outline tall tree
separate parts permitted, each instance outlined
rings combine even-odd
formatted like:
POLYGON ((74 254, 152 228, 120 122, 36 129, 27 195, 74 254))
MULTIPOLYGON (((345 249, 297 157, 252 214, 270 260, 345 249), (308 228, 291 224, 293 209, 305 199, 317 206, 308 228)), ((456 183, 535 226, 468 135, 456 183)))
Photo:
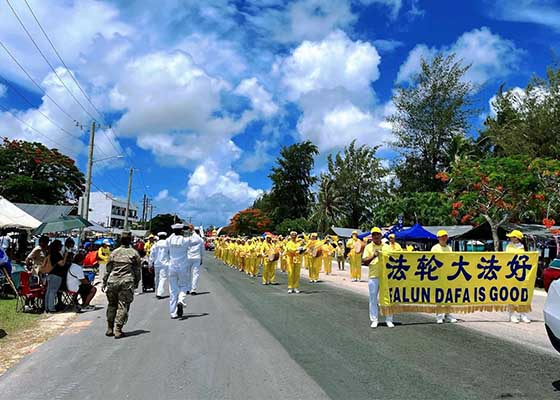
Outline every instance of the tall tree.
POLYGON ((62 204, 77 200, 84 190, 85 180, 83 173, 75 166, 74 160, 62 154, 56 149, 50 149, 39 143, 5 139, 0 146, 0 194, 13 202, 48 204, 62 204))
POLYGON ((263 233, 270 229, 271 220, 267 217, 258 209, 249 208, 238 212, 232 217, 230 224, 233 232, 240 234, 256 234, 263 233))
POLYGON ((311 175, 314 164, 314 156, 319 153, 317 146, 308 141, 281 148, 280 156, 276 161, 277 165, 273 167, 269 177, 272 181, 273 185, 269 197, 269 202, 273 221, 277 224, 286 219, 293 219, 309 216, 314 199, 310 188, 316 183, 317 178, 311 175))
POLYGON ((377 147, 370 147, 365 145, 357 146, 353 140, 342 152, 337 153, 335 157, 328 155, 328 171, 325 178, 332 181, 334 193, 338 196, 342 196, 344 200, 344 207, 340 204, 337 209, 344 212, 343 216, 340 220, 344 225, 352 227, 359 227, 362 223, 370 221, 374 207, 378 205, 386 192, 387 187, 384 181, 387 172, 381 165, 381 161, 376 155, 377 147))
POLYGON ((498 155, 510 156, 518 154, 522 154, 532 157, 543 157, 560 158, 560 66, 552 66, 547 69, 547 75, 546 79, 535 77, 531 80, 524 90, 518 89, 504 91, 503 86, 500 87, 492 105, 494 112, 485 121, 481 136, 486 138, 491 144, 493 152, 498 155))
POLYGON ((311 219, 316 223, 316 228, 319 233, 325 233, 334 225, 338 225, 345 222, 348 212, 346 197, 337 189, 334 179, 333 181, 327 174, 322 174, 320 179, 319 190, 317 194, 317 202, 314 208, 314 212, 311 219))
POLYGON ((455 138, 464 135, 469 126, 469 117, 475 114, 472 97, 474 86, 465 80, 465 74, 471 66, 464 66, 456 60, 454 55, 446 56, 439 54, 429 63, 425 60, 421 60, 421 72, 415 76, 411 85, 398 88, 392 100, 397 111, 388 118, 396 139, 392 145, 402 156, 396 167, 396 175, 400 182, 400 191, 405 193, 418 191, 423 192, 441 191, 445 185, 433 178, 437 172, 448 168, 453 157, 451 145, 456 144, 455 138))

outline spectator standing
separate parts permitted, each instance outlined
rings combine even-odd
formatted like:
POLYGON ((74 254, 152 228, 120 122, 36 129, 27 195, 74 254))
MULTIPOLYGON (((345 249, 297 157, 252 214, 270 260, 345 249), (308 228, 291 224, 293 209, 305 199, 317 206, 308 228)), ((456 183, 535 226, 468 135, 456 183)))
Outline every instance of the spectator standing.
POLYGON ((25 262, 28 270, 32 271, 34 275, 39 275, 39 271, 49 251, 49 238, 46 236, 41 236, 39 239, 38 244, 29 254, 26 258, 25 262))
POLYGON ((64 257, 61 252, 63 247, 61 240, 54 240, 49 247, 49 254, 48 256, 53 269, 48 273, 47 280, 47 290, 45 300, 45 310, 47 313, 52 312, 56 312, 55 305, 55 301, 58 292, 62 284, 63 279, 65 279, 67 271, 66 264, 68 258, 71 253, 67 253, 64 257))

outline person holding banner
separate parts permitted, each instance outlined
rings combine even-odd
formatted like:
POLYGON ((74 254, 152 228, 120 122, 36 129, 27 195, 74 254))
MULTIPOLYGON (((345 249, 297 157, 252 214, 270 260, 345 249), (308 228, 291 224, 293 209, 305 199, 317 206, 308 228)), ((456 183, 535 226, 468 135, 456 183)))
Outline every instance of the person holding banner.
MULTIPOLYGON (((431 252, 451 252, 453 251, 451 247, 448 243, 448 235, 447 231, 443 230, 439 230, 437 233, 438 243, 432 247, 431 252)), ((456 323, 457 319, 450 314, 444 313, 440 313, 436 314, 436 324, 443 324, 444 321, 452 323, 456 323)))
MULTIPOLYGON (((525 253, 525 248, 522 242, 524 236, 522 232, 518 230, 512 230, 509 234, 505 235, 510 238, 510 242, 506 247, 505 252, 510 253, 525 253)), ((525 323, 530 323, 531 321, 526 313, 520 313, 515 310, 515 306, 511 306, 509 314, 510 322, 519 324, 520 320, 525 323)))
MULTIPOLYGON (((380 255, 384 248, 384 246, 381 240, 382 236, 380 228, 375 227, 371 229, 372 242, 365 247, 363 254, 363 262, 369 266, 369 279, 368 283, 369 291, 369 312, 371 324, 370 328, 377 328, 378 324, 378 319, 379 308, 378 304, 379 288, 379 275, 380 255)), ((393 315, 386 315, 385 318, 387 327, 394 328, 393 315)))
POLYGON ((386 248, 385 250, 391 252, 402 251, 402 248, 400 244, 395 240, 396 238, 395 234, 392 233, 388 235, 389 241, 386 245, 385 244, 386 248))
POLYGON ((362 263, 361 246, 363 246, 362 241, 358 237, 358 232, 353 230, 351 239, 349 239, 346 245, 350 250, 349 254, 350 272, 351 281, 356 282, 361 281, 361 261, 362 263))

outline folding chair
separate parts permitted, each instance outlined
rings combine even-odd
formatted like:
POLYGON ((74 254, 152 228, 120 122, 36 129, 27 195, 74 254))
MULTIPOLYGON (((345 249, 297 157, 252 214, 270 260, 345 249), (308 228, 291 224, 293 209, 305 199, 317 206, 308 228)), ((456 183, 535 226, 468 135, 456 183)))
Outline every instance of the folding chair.
POLYGON ((78 300, 78 297, 79 293, 77 292, 72 291, 68 290, 62 290, 64 291, 60 291, 61 295, 62 304, 64 305, 64 311, 67 311, 72 310, 78 313, 81 312, 81 306, 78 300))
POLYGON ((44 310, 44 299, 46 291, 44 287, 40 283, 33 286, 30 282, 31 273, 24 271, 20 273, 20 281, 18 289, 18 295, 16 301, 16 312, 30 311, 41 312, 44 310), (25 309, 27 305, 29 309, 25 309))

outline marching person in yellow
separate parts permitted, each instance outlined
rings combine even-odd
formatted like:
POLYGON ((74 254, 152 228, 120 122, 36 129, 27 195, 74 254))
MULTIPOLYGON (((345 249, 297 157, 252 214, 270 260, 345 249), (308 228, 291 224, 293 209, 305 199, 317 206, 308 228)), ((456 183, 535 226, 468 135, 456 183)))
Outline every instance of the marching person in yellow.
POLYGON ((352 234, 352 238, 348 240, 346 245, 350 250, 349 255, 350 271, 350 275, 352 282, 361 281, 361 270, 362 254, 355 252, 355 247, 356 243, 361 242, 358 236, 358 232, 353 230, 352 234))
POLYGON ((302 258, 301 254, 304 250, 301 241, 298 240, 297 236, 297 232, 293 231, 290 234, 290 238, 286 244, 285 249, 287 260, 288 289, 288 293, 300 293, 299 289, 300 281, 300 275, 302 258))
MULTIPOLYGON (((374 227, 371 231, 372 240, 365 248, 363 254, 364 263, 369 266, 369 278, 368 282, 369 294, 369 312, 371 324, 370 328, 377 328, 379 321, 379 317, 378 313, 379 309, 378 305, 379 287, 379 271, 380 257, 385 245, 381 242, 382 234, 380 228, 374 227)), ((386 325, 390 328, 394 327, 392 315, 385 315, 386 325)))
POLYGON ((388 237, 389 238, 389 242, 385 245, 386 249, 385 247, 384 251, 393 252, 402 251, 402 248, 400 244, 395 240, 396 238, 395 234, 391 233, 388 237))
POLYGON ((338 270, 345 270, 345 248, 343 244, 342 240, 339 240, 335 251, 336 253, 336 257, 338 265, 338 270))
POLYGON ((267 234, 265 242, 261 244, 260 252, 263 258, 263 263, 262 284, 264 285, 275 284, 275 268, 277 260, 271 262, 268 257, 278 251, 275 245, 272 241, 272 236, 267 234))
MULTIPOLYGON (((512 230, 509 234, 505 235, 510 238, 510 242, 506 247, 505 252, 510 253, 525 253, 525 248, 522 242, 524 236, 522 232, 518 230, 512 230)), ((510 306, 509 316, 510 322, 519 324, 520 320, 525 323, 530 323, 531 321, 526 313, 520 313, 515 310, 515 306, 510 306)))
POLYGON ((317 283, 319 278, 319 272, 321 268, 322 258, 320 254, 318 256, 314 256, 313 253, 321 252, 322 246, 323 245, 317 238, 317 233, 311 233, 310 239, 305 248, 310 257, 311 261, 309 268, 309 278, 311 283, 317 283))
POLYGON ((287 268, 287 257, 285 256, 285 252, 286 240, 284 240, 283 236, 279 236, 278 241, 278 245, 280 252, 280 269, 282 272, 286 272, 287 268))
MULTIPOLYGON (((439 230, 437 233, 438 243, 431 248, 431 252, 451 252, 453 251, 451 247, 448 243, 448 235, 447 231, 443 230, 439 230)), ((444 313, 436 313, 436 322, 441 325, 444 321, 452 323, 456 323, 457 319, 450 314, 444 313)))
POLYGON ((323 244, 322 249, 322 259, 323 269, 327 276, 328 275, 332 274, 332 263, 334 251, 334 249, 331 243, 332 243, 332 239, 328 236, 327 235, 326 241, 327 242, 323 244))

